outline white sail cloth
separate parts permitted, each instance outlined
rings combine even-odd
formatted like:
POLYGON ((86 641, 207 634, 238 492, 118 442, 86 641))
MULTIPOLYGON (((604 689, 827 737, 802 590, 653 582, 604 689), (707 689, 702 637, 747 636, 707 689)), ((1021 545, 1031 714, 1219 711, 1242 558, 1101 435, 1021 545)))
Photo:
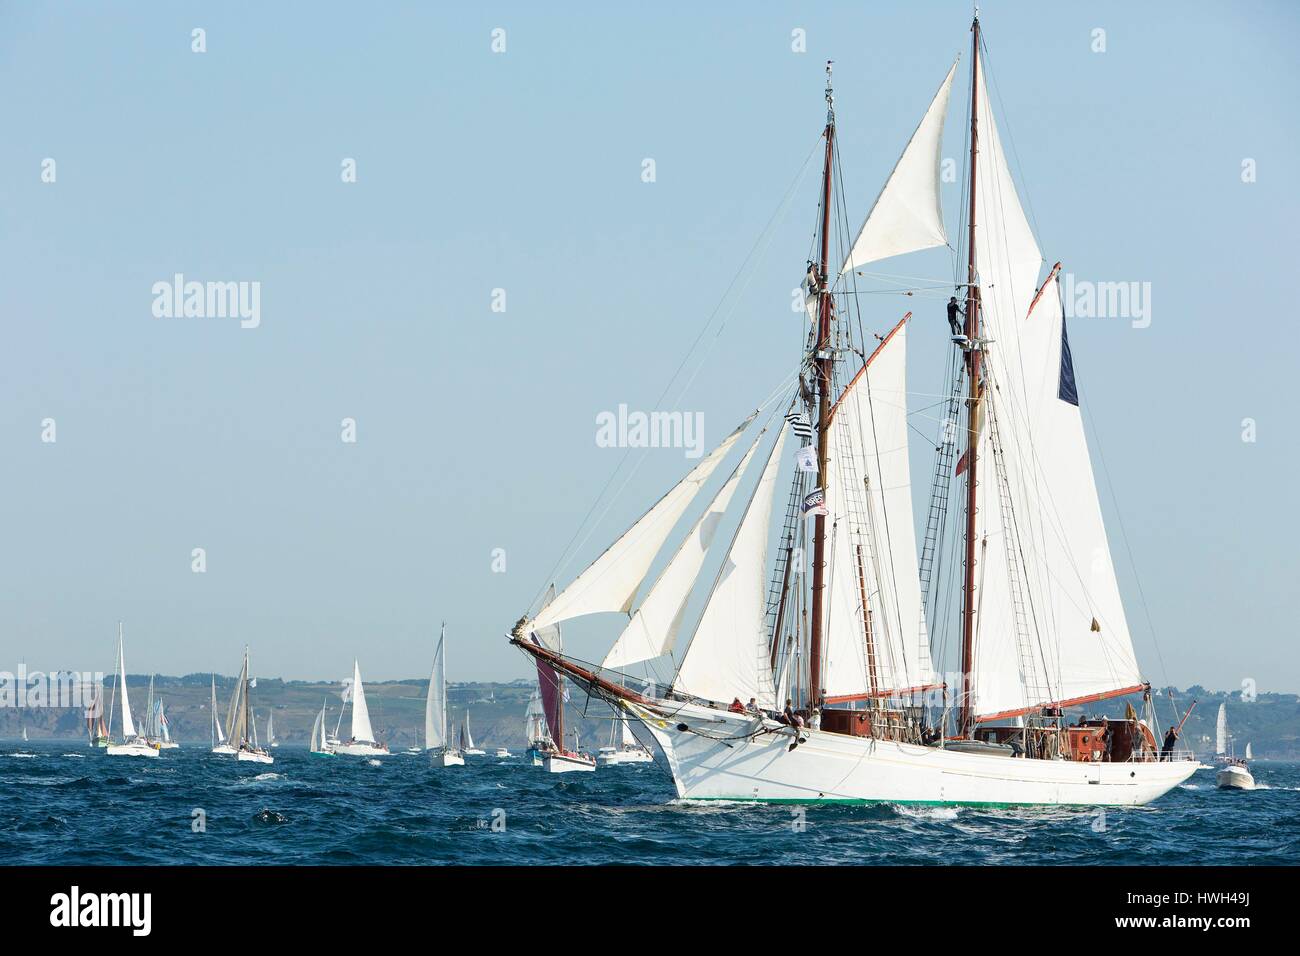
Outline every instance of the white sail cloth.
POLYGON ((445 624, 442 629, 434 657, 426 700, 425 717, 425 750, 445 747, 447 743, 445 684, 445 624))
POLYGON ((617 668, 659 657, 673 650, 681 623, 681 616, 717 530, 762 437, 760 433, 733 472, 660 575, 603 661, 602 667, 617 668))
POLYGON ((122 720, 124 743, 137 736, 137 732, 132 715, 128 696, 124 655, 124 645, 119 626, 119 682, 121 686, 122 698, 122 720))
POLYGON ((938 683, 931 660, 921 600, 911 494, 906 391, 906 319, 893 330, 843 392, 833 410, 827 438, 826 547, 829 597, 822 680, 825 696, 831 701, 917 689, 938 683))
POLYGON ((351 737, 355 742, 371 743, 375 741, 359 669, 359 662, 354 660, 354 673, 351 691, 352 695, 352 704, 351 737))
POLYGON ((943 82, 868 214, 841 269, 841 274, 877 260, 947 244, 940 201, 940 167, 943 129, 956 68, 955 62, 943 82))
POLYGON ((726 702, 737 696, 743 701, 755 696, 760 707, 775 708, 776 702, 770 663, 766 620, 767 550, 775 484, 786 433, 784 427, 778 436, 724 561, 700 620, 674 681, 674 690, 708 700, 726 702))
POLYGON ((738 439, 751 420, 752 416, 735 430, 588 567, 540 611, 529 627, 533 631, 571 618, 604 611, 630 611, 636 594, 664 542, 696 495, 738 439))
POLYGON ((1067 367, 1070 389, 1074 384, 1058 290, 1047 288, 1030 315, 1043 259, 1017 196, 985 88, 982 60, 978 69, 975 253, 987 349, 984 420, 979 439, 973 705, 978 717, 1021 711, 1043 704, 1103 695, 1142 684, 1114 571, 1078 405, 1062 396, 1067 367), (995 435, 1001 446, 1006 482, 999 480, 993 454, 995 435), (1010 500, 1010 513, 1004 514, 1003 497, 1010 500))

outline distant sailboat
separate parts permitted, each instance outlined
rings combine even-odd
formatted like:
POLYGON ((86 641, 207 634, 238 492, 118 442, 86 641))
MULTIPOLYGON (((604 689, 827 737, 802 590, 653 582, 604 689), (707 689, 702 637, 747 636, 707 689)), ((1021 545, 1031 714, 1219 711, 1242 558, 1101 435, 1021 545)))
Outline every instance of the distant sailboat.
POLYGON ((179 748, 179 744, 171 740, 168 723, 164 711, 164 707, 161 698, 155 698, 154 688, 155 677, 151 674, 147 698, 145 716, 145 739, 158 750, 179 748))
MULTIPOLYGON (((580 753, 576 748, 572 751, 565 751, 564 704, 568 697, 560 675, 544 656, 538 655, 536 661, 538 684, 546 733, 544 739, 535 746, 540 748, 540 764, 546 772, 554 773, 594 771, 597 767, 594 759, 580 753)), ((533 630, 528 639, 534 648, 558 655, 562 650, 562 636, 558 621, 533 630)), ((546 594, 547 606, 556 600, 555 589, 551 585, 546 594)), ((538 763, 538 758, 534 755, 534 764, 538 763)))
POLYGON ((86 716, 89 745, 94 748, 104 748, 108 746, 109 740, 108 729, 105 721, 102 697, 102 685, 96 684, 92 690, 92 699, 86 716))
POLYGON ((215 673, 211 679, 211 698, 210 702, 211 720, 211 753, 225 755, 232 755, 236 753, 235 747, 228 742, 222 726, 218 709, 215 685, 215 673))
POLYGON ((173 740, 170 733, 170 725, 165 713, 164 702, 160 697, 156 703, 156 720, 159 736, 156 742, 161 749, 178 749, 180 745, 177 741, 173 740))
POLYGON ((21 738, 24 743, 29 741, 27 729, 24 724, 21 733, 21 738))
POLYGON ((323 705, 313 725, 310 743, 310 754, 317 756, 336 756, 328 743, 325 727, 325 723, 327 700, 323 705))
POLYGON ((529 699, 525 715, 525 734, 528 744, 525 756, 536 766, 542 766, 544 753, 555 748, 547 730, 541 695, 539 689, 534 689, 529 699))
MULTIPOLYGON (((1228 731, 1226 713, 1226 704, 1221 703, 1216 722, 1216 754, 1223 765, 1216 775, 1216 783, 1219 789, 1255 790, 1255 782, 1245 760, 1236 758, 1231 735, 1228 731)), ((1248 744, 1247 746, 1247 757, 1251 756, 1248 744)))
MULTIPOLYGON (((119 621, 118 662, 118 682, 121 688, 122 704, 122 728, 123 740, 121 744, 108 743, 106 753, 111 756, 159 757, 159 751, 137 732, 130 707, 126 678, 122 626, 119 621)), ((111 731, 113 711, 116 701, 116 685, 110 707, 109 727, 111 731)))
POLYGON ((1215 754, 1221 761, 1226 760, 1228 736, 1226 710, 1226 703, 1221 703, 1218 709, 1216 721, 1215 754))
POLYGON ((274 762, 274 758, 258 743, 255 721, 250 698, 250 690, 253 683, 249 677, 249 652, 246 646, 240 674, 235 691, 235 700, 227 720, 227 735, 230 742, 236 749, 237 761, 270 764, 274 762))
POLYGON ((273 723, 273 713, 268 713, 267 728, 267 744, 274 749, 280 745, 274 734, 273 723))
POLYGON ((1248 742, 1245 749, 1245 759, 1249 760, 1253 759, 1253 754, 1251 744, 1248 742))
POLYGON ((388 756, 390 752, 386 744, 377 741, 372 728, 359 668, 359 662, 354 661, 354 673, 352 683, 348 690, 345 702, 349 700, 352 704, 351 731, 350 739, 345 742, 339 741, 334 748, 335 752, 342 755, 363 756, 388 756))
POLYGON ((460 748, 463 755, 468 756, 481 756, 485 755, 485 751, 477 747, 473 740, 470 728, 469 713, 467 708, 460 730, 460 748))
POLYGON ((602 767, 641 763, 652 763, 654 758, 650 751, 641 745, 629 728, 629 719, 616 715, 612 720, 610 740, 609 744, 600 748, 597 754, 597 764, 602 767))
POLYGON ((435 652, 426 700, 425 719, 425 749, 432 752, 432 765, 445 767, 465 765, 463 755, 457 748, 451 745, 448 729, 445 663, 446 648, 445 643, 446 631, 444 622, 435 652))

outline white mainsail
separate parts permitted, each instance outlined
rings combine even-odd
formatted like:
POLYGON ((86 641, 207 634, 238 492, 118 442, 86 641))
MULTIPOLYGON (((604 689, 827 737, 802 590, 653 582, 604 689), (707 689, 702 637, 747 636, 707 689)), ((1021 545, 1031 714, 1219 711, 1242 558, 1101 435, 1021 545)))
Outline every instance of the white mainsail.
POLYGON ((122 722, 124 742, 128 742, 137 736, 137 732, 131 711, 128 695, 124 654, 124 648, 121 625, 119 622, 119 682, 121 686, 122 704, 122 722))
POLYGON ((977 510, 974 711, 981 718, 1022 712, 1044 703, 1093 699, 1142 685, 1112 562, 1077 400, 1059 295, 1048 288, 1031 313, 1042 257, 1017 196, 985 88, 981 60, 978 72, 977 208, 975 252, 988 358, 978 448, 980 475, 977 510), (1002 478, 993 453, 1000 445, 1002 478))
POLYGON ((441 631, 433 662, 426 701, 425 718, 425 750, 447 746, 446 691, 445 682, 445 623, 441 631))
POLYGON ((461 736, 462 745, 464 749, 473 749, 475 746, 470 729, 469 712, 467 708, 463 722, 461 736))
POLYGON ((915 690, 937 683, 930 655, 921 600, 911 495, 906 388, 906 319, 890 333, 843 392, 833 410, 828 433, 826 499, 828 509, 826 550, 829 575, 829 597, 822 686, 829 701, 915 690))
POLYGON ((364 743, 374 743, 375 741, 367 706, 359 668, 359 662, 354 660, 354 673, 352 687, 352 705, 351 736, 354 741, 364 743))
POLYGON ((766 619, 766 603, 768 535, 777 472, 781 463, 786 431, 783 427, 777 438, 714 585, 698 625, 674 681, 674 690, 704 699, 724 702, 738 696, 743 702, 754 696, 761 707, 775 708, 775 691, 770 663, 766 619))
POLYGON ((248 679, 248 655, 246 650, 233 696, 227 723, 227 735, 232 746, 239 748, 249 740, 247 687, 248 679))
POLYGON ((1253 754, 1251 744, 1248 742, 1245 749, 1245 759, 1249 760, 1253 758, 1253 754))
POLYGON ((1221 703, 1218 709, 1216 721, 1216 728, 1215 755, 1222 755, 1226 754, 1227 746, 1227 729, 1226 704, 1221 703))
POLYGON ((530 625, 533 631, 567 619, 604 611, 629 612, 637 592, 664 542, 696 495, 718 466, 752 419, 751 415, 572 582, 544 607, 530 625))
POLYGON ((318 753, 324 751, 324 733, 325 705, 318 714, 314 722, 311 733, 310 746, 310 751, 318 753))
POLYGON ((681 617, 719 525, 734 495, 740 480, 754 455, 761 437, 761 432, 660 575, 603 661, 602 668, 616 668, 656 658, 672 651, 681 624, 681 617))
POLYGON ((940 200, 940 168, 943 128, 957 64, 954 62, 864 222, 841 270, 841 274, 874 261, 947 244, 940 200))

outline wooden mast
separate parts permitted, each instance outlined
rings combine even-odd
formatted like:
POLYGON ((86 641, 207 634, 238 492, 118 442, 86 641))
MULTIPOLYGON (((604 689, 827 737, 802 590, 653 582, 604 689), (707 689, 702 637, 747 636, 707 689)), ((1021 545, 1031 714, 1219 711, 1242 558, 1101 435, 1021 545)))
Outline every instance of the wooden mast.
POLYGON ((980 298, 976 278, 975 235, 976 226, 978 73, 980 28, 977 14, 972 26, 971 106, 968 232, 968 268, 965 335, 967 339, 969 383, 966 464, 966 525, 962 647, 962 667, 959 736, 969 737, 973 730, 972 674, 974 662, 975 564, 976 560, 977 462, 981 361, 979 308, 980 298))
MULTIPOLYGON (((818 408, 817 434, 818 462, 817 480, 819 488, 825 489, 827 474, 827 441, 831 404, 831 376, 833 363, 830 351, 831 295, 828 271, 835 127, 831 81, 832 61, 826 61, 827 84, 825 94, 828 109, 825 131, 825 153, 822 192, 821 240, 819 270, 819 323, 814 359, 817 372, 818 408)), ((814 551, 809 654, 808 708, 820 706, 822 689, 820 684, 825 554, 825 514, 818 514, 814 520, 814 551)))

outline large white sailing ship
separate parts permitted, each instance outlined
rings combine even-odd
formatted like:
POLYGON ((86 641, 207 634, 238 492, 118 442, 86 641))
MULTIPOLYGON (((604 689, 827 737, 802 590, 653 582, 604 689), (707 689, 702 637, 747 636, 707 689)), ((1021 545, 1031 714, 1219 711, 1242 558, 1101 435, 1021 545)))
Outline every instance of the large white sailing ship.
POLYGON ((857 234, 834 221, 843 201, 829 63, 816 247, 804 284, 809 327, 792 390, 744 422, 570 583, 517 623, 510 639, 535 659, 554 739, 559 674, 643 725, 663 750, 680 798, 1011 805, 1141 805, 1189 778, 1200 764, 1185 753, 1162 754, 1149 687, 1139 671, 1113 566, 1082 421, 1056 266, 1048 269, 1018 196, 986 87, 986 60, 978 16, 972 24, 963 214, 954 264, 949 386, 939 406, 933 482, 919 546, 914 521, 909 453, 906 316, 868 340, 857 282, 879 260, 949 245, 940 204, 941 137, 959 64, 952 65, 857 234), (552 639, 562 621, 599 612, 622 612, 626 625, 601 663, 577 661, 552 639), (745 434, 755 432, 739 462, 639 601, 649 570, 700 491, 745 434), (1115 720, 1065 718, 1064 709, 1141 692, 1144 708, 1115 720), (653 660, 673 668, 667 690, 639 692, 626 668, 653 660), (797 461, 779 536, 771 528, 776 486, 791 444, 797 461), (684 611, 710 560, 719 566, 692 634, 684 627, 684 611), (720 521, 740 513, 730 542, 712 542, 720 521), (934 660, 952 660, 960 676, 945 682, 934 660))

